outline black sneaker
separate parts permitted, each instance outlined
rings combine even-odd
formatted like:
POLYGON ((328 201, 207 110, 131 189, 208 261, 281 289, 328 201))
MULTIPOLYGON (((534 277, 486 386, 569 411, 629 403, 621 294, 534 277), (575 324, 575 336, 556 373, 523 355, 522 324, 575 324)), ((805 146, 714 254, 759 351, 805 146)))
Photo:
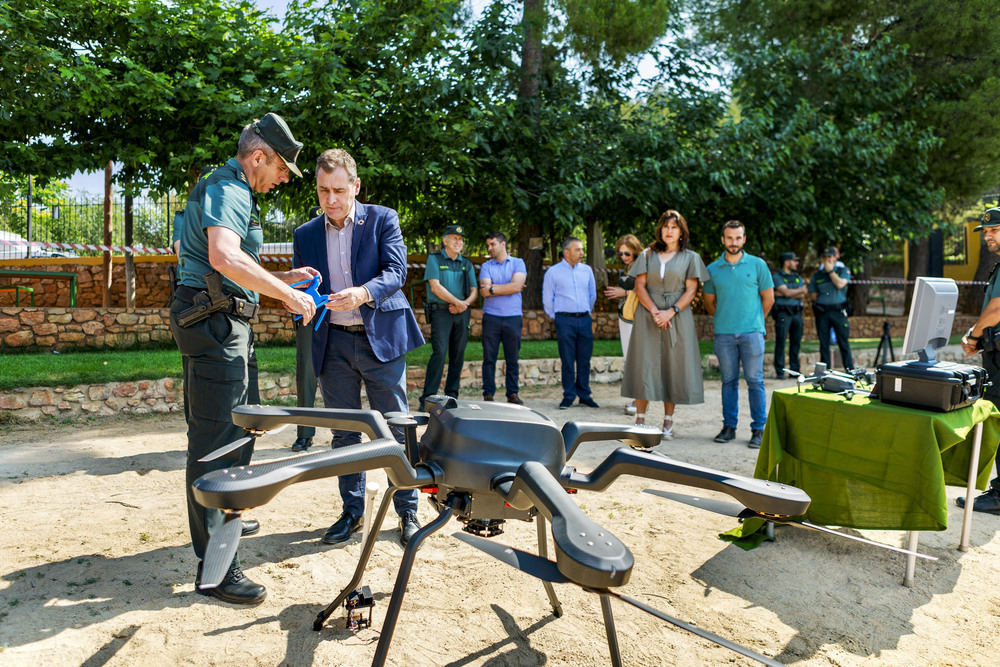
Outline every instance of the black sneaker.
POLYGON ((719 443, 727 443, 735 439, 736 435, 736 431, 734 427, 726 425, 724 425, 722 429, 714 439, 714 442, 719 443))
POLYGON ((564 398, 559 404, 558 408, 562 410, 568 409, 568 408, 572 407, 573 403, 573 399, 569 398, 564 398))
POLYGON ((292 452, 304 452, 308 450, 313 444, 313 438, 298 438, 293 444, 291 448, 292 452))
POLYGON ((749 440, 748 447, 752 449, 759 449, 762 442, 762 438, 763 430, 759 429, 753 429, 752 432, 751 439, 749 440))
POLYGON ((199 562, 196 578, 195 587, 196 592, 202 595, 214 597, 227 603, 243 605, 257 605, 265 600, 267 593, 265 587, 255 583, 244 576, 239 566, 235 564, 230 568, 222 582, 216 588, 206 589, 200 589, 202 567, 203 563, 199 562))
MULTIPOLYGON (((1000 492, 992 489, 974 499, 973 512, 979 512, 1000 515, 1000 492)), ((959 507, 964 508, 966 504, 964 497, 958 497, 956 501, 959 507)))
POLYGON ((580 398, 580 404, 587 407, 591 408, 596 409, 600 407, 590 396, 586 398, 580 398))

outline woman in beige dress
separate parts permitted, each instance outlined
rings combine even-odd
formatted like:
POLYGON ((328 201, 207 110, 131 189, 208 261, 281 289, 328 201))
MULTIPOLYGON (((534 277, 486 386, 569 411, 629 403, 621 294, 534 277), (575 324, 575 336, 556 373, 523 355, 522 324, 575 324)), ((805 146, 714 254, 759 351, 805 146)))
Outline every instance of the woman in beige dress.
POLYGON ((621 391, 622 395, 636 398, 636 424, 644 424, 649 401, 662 401, 664 406, 663 438, 668 440, 674 438, 673 417, 676 404, 699 404, 704 402, 700 349, 690 307, 700 283, 708 279, 708 275, 700 256, 688 248, 690 237, 687 223, 679 212, 668 209, 659 219, 654 241, 640 256, 629 271, 636 279, 635 288, 640 304, 635 315, 621 391))
MULTIPOLYGON (((605 296, 609 299, 621 299, 618 306, 618 321, 620 336, 623 352, 623 359, 627 359, 634 313, 637 309, 637 296, 634 289, 626 289, 621 286, 608 286, 605 290, 605 296)), ((626 274, 643 250, 639 239, 630 233, 620 237, 616 243, 617 255, 624 265, 626 274)), ((624 409, 625 414, 632 415, 636 414, 635 400, 627 400, 624 409)))

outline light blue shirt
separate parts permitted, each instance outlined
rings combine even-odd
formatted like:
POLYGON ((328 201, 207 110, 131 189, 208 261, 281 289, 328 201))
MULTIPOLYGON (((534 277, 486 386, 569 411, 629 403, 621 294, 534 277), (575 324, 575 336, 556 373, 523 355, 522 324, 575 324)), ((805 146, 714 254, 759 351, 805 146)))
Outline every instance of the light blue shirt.
POLYGON ((714 294, 717 298, 716 309, 713 321, 713 331, 717 334, 736 334, 756 332, 766 333, 760 293, 774 286, 772 276, 765 262, 758 257, 750 255, 744 251, 739 261, 731 265, 723 255, 707 266, 710 278, 703 286, 703 291, 707 294, 714 294))
MULTIPOLYGON (((335 293, 350 287, 354 287, 351 266, 351 256, 356 208, 353 203, 345 219, 343 227, 339 229, 327 218, 325 223, 326 241, 328 260, 328 270, 330 278, 329 293, 335 293)), ((329 310, 329 323, 345 326, 358 325, 364 324, 359 307, 349 311, 335 311, 329 310)))
POLYGON ((596 300, 596 283, 592 269, 581 261, 573 267, 564 259, 550 267, 544 274, 542 291, 543 307, 547 315, 554 320, 556 313, 563 312, 572 313, 591 312, 596 300))
MULTIPOLYGON (((514 275, 519 273, 526 276, 526 267, 523 260, 508 255, 503 263, 493 259, 483 263, 480 268, 480 280, 489 279, 494 286, 512 283, 514 275)), ((523 312, 521 292, 510 294, 494 295, 484 298, 483 313, 502 317, 521 316, 523 312)))

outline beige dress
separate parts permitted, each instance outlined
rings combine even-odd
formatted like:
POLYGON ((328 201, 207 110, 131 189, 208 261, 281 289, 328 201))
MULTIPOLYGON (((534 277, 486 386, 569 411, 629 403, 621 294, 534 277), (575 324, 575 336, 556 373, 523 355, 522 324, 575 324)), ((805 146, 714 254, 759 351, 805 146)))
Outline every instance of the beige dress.
MULTIPOLYGON (((666 329, 659 328, 648 310, 640 305, 636 312, 629 345, 621 391, 622 396, 645 400, 681 404, 698 404, 704 402, 703 382, 700 351, 691 308, 686 307, 672 319, 673 327, 666 329)), ((664 264, 664 276, 660 278, 660 261, 656 252, 646 249, 636 261, 628 274, 636 276, 646 273, 646 288, 653 302, 662 310, 671 307, 684 292, 687 279, 698 279, 701 283, 708 279, 708 273, 699 255, 691 250, 679 252, 664 264)))

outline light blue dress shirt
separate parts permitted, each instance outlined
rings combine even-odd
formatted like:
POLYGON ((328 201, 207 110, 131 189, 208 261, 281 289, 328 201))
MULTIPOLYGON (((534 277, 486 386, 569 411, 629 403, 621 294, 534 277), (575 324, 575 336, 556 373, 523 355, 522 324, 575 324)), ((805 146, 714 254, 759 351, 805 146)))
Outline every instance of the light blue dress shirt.
POLYGON ((583 312, 591 312, 596 300, 596 282, 591 267, 581 262, 572 266, 564 259, 551 267, 544 273, 542 293, 543 307, 547 315, 553 319, 558 312, 578 313, 583 312))

